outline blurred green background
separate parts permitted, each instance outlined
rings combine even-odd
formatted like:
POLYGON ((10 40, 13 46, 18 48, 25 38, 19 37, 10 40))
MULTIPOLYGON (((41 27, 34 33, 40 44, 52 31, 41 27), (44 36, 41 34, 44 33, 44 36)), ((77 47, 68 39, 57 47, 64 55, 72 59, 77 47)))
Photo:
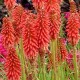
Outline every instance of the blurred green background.
POLYGON ((3 2, 3 0, 0 0, 0 4, 4 3, 3 2))

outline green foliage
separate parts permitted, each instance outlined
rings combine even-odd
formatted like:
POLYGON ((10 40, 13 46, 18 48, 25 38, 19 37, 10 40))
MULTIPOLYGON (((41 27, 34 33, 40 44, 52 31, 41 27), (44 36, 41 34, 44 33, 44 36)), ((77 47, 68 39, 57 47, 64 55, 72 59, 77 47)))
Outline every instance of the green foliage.
POLYGON ((3 0, 0 0, 0 4, 4 3, 3 2, 3 0))

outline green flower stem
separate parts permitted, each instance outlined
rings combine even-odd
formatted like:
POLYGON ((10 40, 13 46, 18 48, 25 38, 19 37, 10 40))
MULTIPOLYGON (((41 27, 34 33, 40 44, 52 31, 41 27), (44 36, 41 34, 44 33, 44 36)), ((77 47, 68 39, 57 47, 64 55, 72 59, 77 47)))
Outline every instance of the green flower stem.
POLYGON ((46 79, 45 73, 46 75, 45 68, 45 56, 43 56, 42 64, 42 68, 43 80, 47 80, 46 79))
POLYGON ((46 80, 46 76, 45 63, 45 49, 44 47, 40 53, 39 58, 40 56, 40 64, 41 64, 40 66, 41 70, 40 68, 40 72, 42 75, 42 80, 46 80))
POLYGON ((78 80, 78 71, 77 60, 76 49, 75 45, 73 48, 73 57, 74 69, 74 76, 75 80, 78 80))
POLYGON ((21 80, 26 80, 26 76, 25 69, 25 59, 23 49, 23 45, 22 40, 21 38, 20 46, 20 50, 21 60, 22 72, 22 76, 21 80))
POLYGON ((36 67, 36 61, 34 59, 32 64, 31 62, 32 70, 32 72, 34 80, 39 80, 38 78, 37 67, 36 69, 37 65, 36 67))
POLYGON ((56 62, 55 64, 56 60, 56 56, 57 44, 57 38, 56 40, 52 40, 50 46, 51 51, 52 55, 52 59, 53 57, 52 62, 52 80, 56 80, 56 62))

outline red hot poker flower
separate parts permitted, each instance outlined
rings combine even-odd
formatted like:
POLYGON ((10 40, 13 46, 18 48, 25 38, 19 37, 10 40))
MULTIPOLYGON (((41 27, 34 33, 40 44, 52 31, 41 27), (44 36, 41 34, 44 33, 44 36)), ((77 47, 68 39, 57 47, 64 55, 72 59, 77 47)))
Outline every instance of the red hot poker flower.
POLYGON ((5 65, 4 64, 6 74, 8 79, 9 80, 20 80, 21 71, 20 62, 20 61, 14 48, 9 48, 8 55, 7 54, 5 65))
POLYGON ((21 17, 24 10, 22 7, 22 6, 19 5, 17 6, 13 9, 11 14, 13 22, 13 25, 17 27, 17 25, 18 27, 21 21, 21 17))
POLYGON ((68 53, 66 47, 65 42, 66 41, 62 38, 59 39, 60 47, 60 51, 61 59, 62 61, 66 60, 66 57, 68 53))
POLYGON ((49 15, 46 8, 47 8, 47 4, 48 2, 47 1, 49 0, 40 0, 36 1, 38 0, 33 0, 34 4, 34 7, 36 4, 38 12, 37 13, 37 24, 36 25, 37 29, 38 43, 39 49, 46 48, 47 50, 49 43, 50 39, 49 30, 50 30, 49 25, 49 15))
POLYGON ((57 38, 59 34, 61 21, 60 14, 60 7, 58 1, 55 0, 55 3, 53 2, 49 4, 49 9, 50 23, 50 33, 51 39, 56 39, 57 38), (52 3, 53 3, 53 4, 52 5, 52 3))
POLYGON ((71 2, 72 4, 71 4, 71 8, 70 8, 71 10, 70 10, 70 15, 68 19, 67 26, 66 26, 67 38, 68 38, 68 41, 72 46, 75 46, 78 43, 79 40, 79 28, 80 28, 79 15, 78 12, 76 11, 76 9, 75 9, 76 8, 75 4, 73 4, 74 2, 71 2), (73 5, 74 5, 74 6, 73 5), (74 6, 75 6, 75 7, 74 6))
POLYGON ((14 30, 15 42, 15 44, 18 44, 21 37, 22 29, 17 27, 15 27, 14 30))
POLYGON ((79 14, 77 13, 71 13, 69 18, 68 19, 67 25, 66 28, 67 36, 69 43, 73 46, 77 44, 79 40, 79 29, 80 25, 79 18, 79 14))
POLYGON ((33 4, 37 10, 42 9, 44 7, 46 7, 45 10, 47 7, 49 5, 47 5, 49 2, 49 0, 32 0, 33 2, 33 4))
POLYGON ((13 26, 15 31, 14 35, 15 37, 15 43, 18 43, 21 36, 22 28, 19 27, 19 26, 21 23, 21 17, 24 10, 22 7, 22 6, 19 5, 17 6, 12 10, 12 14, 11 14, 13 22, 13 26))
POLYGON ((10 22, 10 18, 6 17, 4 19, 3 17, 3 22, 1 34, 2 34, 2 40, 3 38, 2 42, 3 40, 3 44, 7 49, 7 47, 14 46, 14 38, 15 40, 14 34, 14 30, 11 20, 10 22))
POLYGON ((5 6, 6 4, 7 9, 11 10, 15 5, 16 4, 16 0, 4 0, 5 6))
POLYGON ((37 28, 38 33, 37 31, 38 37, 38 42, 39 48, 43 48, 46 47, 47 48, 49 44, 50 39, 49 30, 50 30, 49 25, 49 19, 48 12, 44 11, 45 10, 40 10, 38 13, 38 20, 37 18, 38 21, 36 26, 37 28))
POLYGON ((24 12, 22 16, 23 19, 22 20, 23 24, 20 25, 23 27, 22 31, 23 45, 26 57, 29 59, 33 59, 37 56, 38 50, 37 36, 36 30, 36 26, 34 25, 36 25, 35 21, 34 17, 35 19, 35 15, 31 13, 28 14, 27 12, 24 12), (25 18, 24 19, 24 17, 25 17, 25 18))

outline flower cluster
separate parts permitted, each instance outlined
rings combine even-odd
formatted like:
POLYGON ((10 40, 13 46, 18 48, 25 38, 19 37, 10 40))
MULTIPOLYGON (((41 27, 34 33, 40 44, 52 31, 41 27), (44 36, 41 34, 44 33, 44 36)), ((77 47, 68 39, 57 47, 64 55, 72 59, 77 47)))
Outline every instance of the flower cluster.
POLYGON ((14 39, 15 41, 14 33, 14 29, 11 21, 9 17, 5 17, 4 19, 3 17, 3 23, 2 28, 3 28, 1 32, 3 39, 2 37, 3 40, 2 41, 4 46, 7 48, 11 46, 14 46, 14 39))
POLYGON ((67 35, 69 43, 73 46, 77 44, 79 40, 79 29, 80 25, 79 18, 79 14, 77 13, 71 13, 69 18, 68 19, 67 25, 66 28, 67 35))
POLYGON ((50 16, 49 14, 50 18, 50 33, 51 39, 55 39, 59 36, 60 26, 61 22, 60 15, 60 8, 59 4, 57 0, 54 1, 56 2, 52 1, 53 2, 49 5, 50 7, 49 8, 49 12, 50 16))
POLYGON ((60 43, 60 47, 61 59, 64 60, 66 59, 66 55, 68 54, 65 44, 65 41, 62 37, 60 40, 59 38, 60 43))
POLYGON ((72 4, 75 2, 71 2, 71 7, 70 16, 69 16, 66 28, 67 35, 68 41, 72 46, 74 46, 78 43, 79 39, 79 30, 80 26, 79 15, 75 8, 77 7, 73 7, 76 5, 72 4))
POLYGON ((49 44, 50 39, 49 30, 50 32, 49 23, 49 19, 48 15, 46 11, 40 11, 38 14, 38 19, 37 23, 39 24, 36 25, 38 33, 37 31, 37 33, 38 37, 37 35, 38 39, 38 44, 39 48, 43 48, 46 47, 47 48, 49 44))
POLYGON ((8 54, 6 58, 5 67, 5 71, 7 75, 8 80, 20 80, 21 70, 20 65, 20 61, 14 48, 10 47, 8 50, 8 54))
POLYGON ((19 43, 19 38, 20 40, 22 30, 19 25, 21 24, 21 17, 23 13, 24 10, 21 5, 19 5, 17 6, 13 9, 11 15, 12 19, 12 23, 14 28, 15 33, 14 31, 15 41, 15 43, 19 43))
POLYGON ((15 4, 16 4, 16 0, 4 0, 5 6, 6 4, 7 9, 12 10, 10 9, 14 8, 15 4))
POLYGON ((22 6, 20 5, 17 6, 13 9, 11 14, 13 22, 13 25, 17 27, 18 27, 21 21, 21 16, 24 10, 22 6))
POLYGON ((29 15, 29 13, 25 11, 22 15, 22 21, 21 19, 22 23, 20 26, 24 27, 22 28, 22 32, 23 44, 23 45, 26 57, 28 57, 28 59, 34 59, 37 55, 38 51, 38 47, 37 38, 36 26, 35 23, 36 25, 35 15, 31 13, 29 15), (24 18, 25 15, 25 20, 24 18))
MULTIPOLYGON (((70 2, 70 11, 69 13, 65 13, 66 15, 67 23, 66 30, 67 34, 67 38, 64 40, 59 34, 61 26, 61 15, 60 4, 61 0, 33 0, 33 5, 34 5, 37 12, 35 15, 35 13, 33 14, 31 10, 29 11, 25 9, 19 4, 18 3, 15 7, 16 1, 17 0, 4 0, 6 6, 9 11, 8 17, 4 17, 3 19, 3 23, 2 28, 0 42, 0 53, 4 56, 6 55, 5 63, 4 68, 5 66, 5 70, 8 80, 20 80, 21 72, 21 65, 22 63, 22 73, 24 73, 21 78, 23 79, 24 77, 26 80, 25 74, 27 73, 24 68, 26 68, 25 66, 27 62, 26 61, 25 59, 29 60, 31 64, 32 68, 31 66, 31 70, 32 72, 28 74, 31 74, 32 78, 37 76, 35 74, 37 73, 35 69, 33 71, 32 69, 35 68, 36 68, 36 64, 38 55, 38 53, 42 64, 41 67, 46 68, 44 67, 45 61, 45 53, 49 53, 47 59, 49 58, 50 64, 49 68, 50 66, 55 71, 53 72, 57 71, 57 68, 55 68, 59 65, 56 65, 57 59, 56 61, 56 56, 58 57, 59 61, 61 60, 62 62, 66 60, 66 56, 67 56, 67 60, 69 63, 69 58, 72 59, 73 57, 71 54, 69 57, 66 47, 66 43, 64 43, 68 40, 69 43, 73 46, 74 46, 78 43, 79 39, 79 35, 80 21, 79 19, 80 17, 76 9, 76 7, 73 1, 70 2), (15 50, 15 49, 17 45, 18 51, 15 50), (52 43, 49 47, 50 42, 52 43), (19 52, 22 54, 17 54, 19 52), (18 55, 20 56, 18 59, 18 55), (19 43, 20 45, 20 46, 18 45, 19 43), (25 53, 22 53, 23 51, 25 53), (49 51, 51 50, 51 52, 49 51), (49 49, 50 47, 50 50, 49 49), (21 62, 20 61, 21 59, 21 62)), ((44 74, 46 72, 44 71, 40 71, 44 74)), ((36 80, 38 79, 34 79, 32 80, 36 80)), ((44 78, 43 80, 45 80, 44 78)))

